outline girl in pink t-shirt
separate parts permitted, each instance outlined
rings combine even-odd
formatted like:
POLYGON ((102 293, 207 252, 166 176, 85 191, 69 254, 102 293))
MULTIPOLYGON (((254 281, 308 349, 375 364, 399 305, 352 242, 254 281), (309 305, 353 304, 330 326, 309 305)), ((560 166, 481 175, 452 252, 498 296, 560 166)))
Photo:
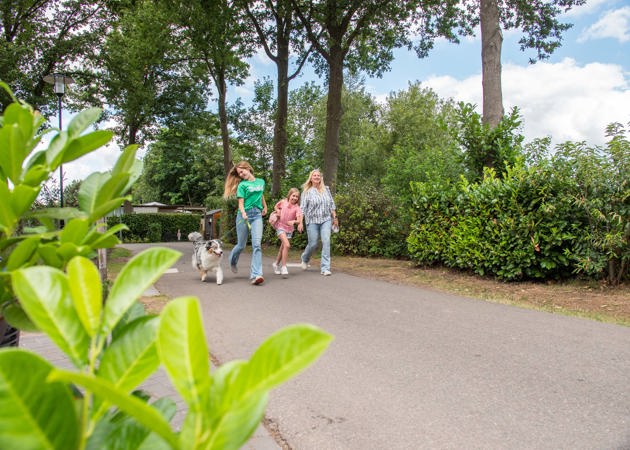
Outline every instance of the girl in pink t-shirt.
POLYGON ((295 224, 297 224, 298 232, 303 232, 302 210, 299 205, 299 199, 300 195, 299 190, 295 188, 291 188, 288 192, 287 197, 277 202, 274 208, 279 218, 274 226, 277 235, 281 242, 278 254, 276 259, 272 264, 275 274, 282 274, 285 278, 288 274, 286 262, 290 245, 289 241, 293 235, 295 224))

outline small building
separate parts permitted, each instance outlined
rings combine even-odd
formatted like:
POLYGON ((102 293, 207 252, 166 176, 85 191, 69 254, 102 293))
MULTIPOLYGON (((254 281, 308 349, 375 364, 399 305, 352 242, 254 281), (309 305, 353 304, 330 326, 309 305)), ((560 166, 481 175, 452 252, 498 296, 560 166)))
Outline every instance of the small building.
POLYGON ((205 207, 200 206, 178 205, 168 205, 158 202, 152 202, 141 204, 133 204, 126 200, 122 206, 111 213, 111 215, 118 216, 125 214, 200 214, 203 218, 200 224, 200 231, 204 236, 205 239, 210 239, 219 238, 220 232, 218 222, 221 216, 221 209, 216 209, 208 211, 205 207))

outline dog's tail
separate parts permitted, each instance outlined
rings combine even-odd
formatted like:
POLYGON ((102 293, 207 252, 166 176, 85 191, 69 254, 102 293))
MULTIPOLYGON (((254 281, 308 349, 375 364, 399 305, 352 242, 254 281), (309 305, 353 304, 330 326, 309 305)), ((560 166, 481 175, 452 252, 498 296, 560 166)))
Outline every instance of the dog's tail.
POLYGON ((198 232, 192 232, 188 234, 188 239, 189 241, 193 241, 202 240, 203 238, 203 236, 198 232))

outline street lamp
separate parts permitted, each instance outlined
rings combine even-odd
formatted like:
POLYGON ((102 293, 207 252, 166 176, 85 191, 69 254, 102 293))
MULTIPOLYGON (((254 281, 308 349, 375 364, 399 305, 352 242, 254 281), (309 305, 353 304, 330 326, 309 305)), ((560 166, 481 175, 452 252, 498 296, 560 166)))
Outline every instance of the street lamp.
MULTIPOLYGON (((61 133, 62 127, 62 98, 65 92, 65 86, 74 83, 74 79, 71 77, 63 74, 56 73, 44 76, 44 81, 53 85, 55 94, 58 96, 59 113, 58 111, 59 130, 61 133)), ((63 167, 60 163, 59 171, 60 187, 60 208, 63 208, 64 204, 63 193, 63 167)), ((63 220, 61 224, 63 227, 63 220)))

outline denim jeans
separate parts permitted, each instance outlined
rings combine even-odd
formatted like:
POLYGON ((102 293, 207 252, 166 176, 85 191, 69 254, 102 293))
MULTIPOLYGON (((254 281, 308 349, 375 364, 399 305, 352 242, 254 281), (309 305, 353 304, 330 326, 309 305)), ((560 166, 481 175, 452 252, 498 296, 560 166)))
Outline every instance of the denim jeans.
POLYGON ((253 208, 245 211, 248 217, 247 221, 244 220, 239 212, 237 212, 236 221, 237 244, 232 250, 230 254, 230 265, 236 266, 238 262, 240 254, 244 249, 247 243, 248 233, 251 233, 252 255, 250 270, 250 279, 263 275, 262 266, 262 254, 261 245, 263 230, 263 223, 261 211, 257 208, 253 208), (248 225, 248 221, 251 228, 248 225))
POLYGON ((308 243, 304 251, 301 256, 302 261, 308 263, 310 260, 313 252, 317 249, 320 237, 322 245, 320 270, 323 274, 324 271, 330 271, 330 247, 331 231, 332 223, 330 219, 320 224, 312 223, 306 225, 308 243))

